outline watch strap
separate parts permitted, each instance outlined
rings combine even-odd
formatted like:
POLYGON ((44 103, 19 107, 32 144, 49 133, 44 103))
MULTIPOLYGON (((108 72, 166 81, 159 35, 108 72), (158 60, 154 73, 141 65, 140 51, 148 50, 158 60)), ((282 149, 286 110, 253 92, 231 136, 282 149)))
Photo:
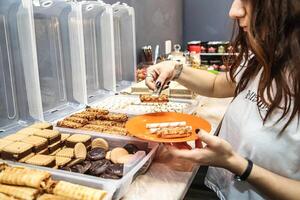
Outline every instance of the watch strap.
POLYGON ((253 167, 253 163, 250 159, 246 158, 246 159, 248 162, 247 168, 246 169, 243 174, 239 176, 237 175, 236 174, 234 178, 239 181, 244 181, 248 178, 251 173, 253 167))

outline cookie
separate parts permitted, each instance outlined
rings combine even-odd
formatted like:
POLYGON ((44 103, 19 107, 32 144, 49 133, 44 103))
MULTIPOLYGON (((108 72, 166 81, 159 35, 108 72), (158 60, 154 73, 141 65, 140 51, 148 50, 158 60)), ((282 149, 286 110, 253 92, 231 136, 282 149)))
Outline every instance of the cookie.
POLYGON ((21 142, 14 142, 4 147, 1 153, 1 157, 4 159, 10 160, 17 161, 27 156, 32 153, 32 151, 33 145, 21 142))
POLYGON ((122 164, 112 164, 106 169, 106 173, 108 174, 112 174, 115 175, 119 177, 122 177, 123 175, 123 171, 124 165, 122 164))
POLYGON ((0 151, 1 153, 2 149, 12 143, 13 143, 13 141, 2 139, 0 139, 0 151))
POLYGON ((61 196, 50 194, 44 194, 40 196, 36 199, 39 200, 72 200, 69 198, 67 198, 63 196, 61 196))
POLYGON ((97 138, 93 140, 91 145, 92 149, 95 148, 99 147, 100 148, 105 149, 107 151, 109 149, 109 145, 107 141, 101 138, 97 138))
POLYGON ((26 161, 25 163, 35 165, 49 167, 54 167, 56 163, 55 162, 55 157, 53 156, 43 155, 37 154, 39 155, 36 155, 26 161))
POLYGON ((69 136, 70 138, 70 134, 62 133, 61 136, 61 141, 64 142, 65 142, 65 141, 69 136))
POLYGON ((62 147, 61 142, 60 140, 58 141, 57 142, 50 145, 48 147, 49 154, 51 154, 57 150, 62 147))
POLYGON ((28 127, 31 128, 44 129, 48 129, 52 130, 53 129, 53 125, 47 122, 38 122, 36 123, 35 123, 32 125, 28 127))
POLYGON ((118 163, 118 159, 121 157, 129 154, 127 150, 123 148, 117 147, 118 148, 114 148, 111 152, 111 161, 114 163, 118 163))
POLYGON ((86 146, 82 143, 77 143, 74 148, 74 152, 75 158, 82 159, 84 159, 85 160, 87 155, 87 151, 86 146))
POLYGON ((105 159, 110 160, 111 160, 111 151, 108 151, 106 154, 105 159))
POLYGON ((65 120, 61 120, 63 121, 58 121, 57 124, 58 127, 69 128, 76 129, 80 128, 84 126, 84 124, 74 122, 65 120))
POLYGON ((109 111, 105 109, 95 108, 86 108, 86 111, 89 112, 96 113, 101 115, 105 115, 109 114, 109 111))
POLYGON ((72 148, 65 148, 61 150, 56 154, 57 157, 61 157, 74 158, 74 149, 72 148))
POLYGON ((68 117, 64 119, 64 120, 73 122, 83 124, 84 125, 88 123, 88 120, 84 118, 76 117, 68 117))
POLYGON ((33 145, 33 151, 36 153, 46 149, 48 147, 48 143, 47 139, 41 137, 35 136, 29 136, 25 138, 24 137, 23 142, 33 145))
POLYGON ((122 156, 117 159, 117 163, 122 164, 126 164, 130 162, 134 157, 134 155, 132 154, 129 154, 122 156))
POLYGON ((48 148, 45 149, 37 153, 38 154, 49 155, 49 153, 48 148))
POLYGON ((67 147, 71 148, 75 148, 73 147, 78 143, 83 143, 86 147, 90 146, 91 142, 91 136, 87 135, 77 134, 75 134, 73 135, 68 138, 67 139, 65 143, 67 147))
POLYGON ((55 143, 59 141, 60 141, 61 138, 61 134, 56 130, 52 130, 45 129, 41 130, 33 134, 36 136, 42 137, 48 140, 48 144, 50 145, 55 143))
POLYGON ((63 148, 59 148, 50 154, 48 155, 54 156, 63 148))
POLYGON ((30 136, 35 134, 33 133, 40 131, 40 129, 36 128, 27 127, 27 128, 22 129, 15 133, 18 134, 30 136))
POLYGON ((35 156, 35 153, 32 153, 27 156, 19 160, 18 162, 24 163, 25 162, 32 157, 35 156))
POLYGON ((12 134, 10 135, 9 135, 3 138, 3 139, 15 142, 19 142, 23 141, 27 136, 28 138, 28 135, 16 134, 12 134))
POLYGON ((72 160, 69 164, 68 162, 67 167, 71 167, 75 165, 83 162, 85 160, 81 159, 76 159, 72 160))
POLYGON ((89 174, 93 175, 94 176, 99 176, 105 172, 108 167, 109 167, 111 163, 107 160, 103 159, 105 160, 101 160, 93 162, 89 170, 89 174))
POLYGON ((90 160, 95 161, 100 160, 104 158, 105 158, 106 154, 106 153, 105 149, 99 148, 95 148, 91 150, 90 150, 87 155, 87 156, 89 159, 90 160))
POLYGON ((55 159, 56 162, 56 166, 61 167, 62 167, 68 164, 71 160, 71 158, 63 157, 56 156, 55 159))
POLYGON ((136 145, 132 144, 126 144, 123 148, 127 150, 129 154, 134 154, 139 151, 139 149, 136 145))

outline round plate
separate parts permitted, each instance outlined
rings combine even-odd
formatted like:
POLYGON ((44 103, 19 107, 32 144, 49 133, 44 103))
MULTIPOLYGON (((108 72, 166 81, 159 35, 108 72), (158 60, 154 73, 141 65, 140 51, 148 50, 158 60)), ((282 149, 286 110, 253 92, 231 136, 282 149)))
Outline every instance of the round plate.
POLYGON ((191 115, 179 113, 171 112, 162 112, 158 113, 154 113, 137 116, 130 119, 129 120, 126 124, 126 128, 129 132, 132 135, 138 138, 150 141, 168 143, 184 142, 198 139, 198 135, 195 133, 195 129, 202 129, 208 132, 212 131, 211 130, 211 126, 210 123, 203 119, 199 117, 191 115), (187 122, 187 126, 192 126, 193 130, 193 134, 189 137, 170 139, 159 138, 156 134, 151 134, 147 128, 146 129, 146 124, 149 123, 173 122, 177 122, 179 121, 185 121, 187 122))

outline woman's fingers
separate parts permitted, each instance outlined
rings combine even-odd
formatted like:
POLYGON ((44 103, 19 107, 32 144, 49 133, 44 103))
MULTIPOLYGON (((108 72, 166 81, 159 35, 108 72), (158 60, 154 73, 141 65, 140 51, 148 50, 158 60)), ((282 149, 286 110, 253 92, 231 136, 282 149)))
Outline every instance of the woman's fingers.
POLYGON ((221 143, 221 139, 215 136, 209 134, 201 130, 199 134, 199 136, 200 140, 206 144, 210 147, 219 147, 221 143))
POLYGON ((159 75, 158 69, 157 71, 155 68, 155 66, 150 67, 147 71, 147 73, 145 81, 146 84, 149 89, 154 90, 156 89, 156 80, 159 75))

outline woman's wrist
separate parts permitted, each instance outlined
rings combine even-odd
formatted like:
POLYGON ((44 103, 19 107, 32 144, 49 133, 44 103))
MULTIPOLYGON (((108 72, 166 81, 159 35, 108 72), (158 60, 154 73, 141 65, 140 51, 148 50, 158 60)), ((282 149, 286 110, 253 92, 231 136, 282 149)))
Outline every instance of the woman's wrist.
POLYGON ((243 174, 245 171, 247 167, 248 163, 248 161, 244 158, 238 154, 237 153, 233 153, 233 155, 228 159, 227 164, 225 168, 230 171, 234 174, 239 176, 243 174))

